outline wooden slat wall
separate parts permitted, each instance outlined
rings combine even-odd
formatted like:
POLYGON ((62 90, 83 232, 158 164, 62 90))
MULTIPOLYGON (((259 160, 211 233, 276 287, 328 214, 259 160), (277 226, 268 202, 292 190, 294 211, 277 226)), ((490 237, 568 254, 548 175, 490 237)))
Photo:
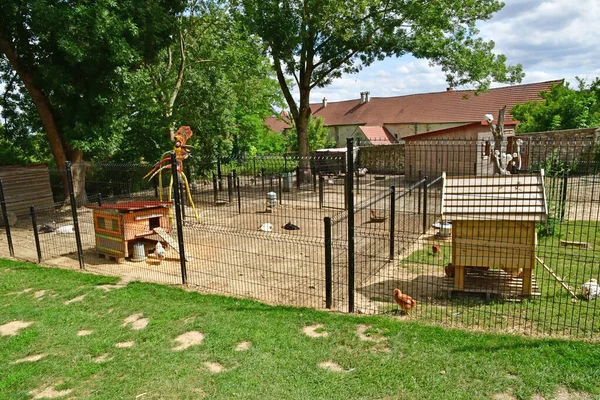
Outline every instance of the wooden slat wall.
POLYGON ((41 207, 49 207, 53 205, 53 199, 48 170, 47 165, 36 165, 0 167, 0 177, 2 177, 4 193, 8 211, 14 212, 18 215, 28 215, 30 206, 41 207))

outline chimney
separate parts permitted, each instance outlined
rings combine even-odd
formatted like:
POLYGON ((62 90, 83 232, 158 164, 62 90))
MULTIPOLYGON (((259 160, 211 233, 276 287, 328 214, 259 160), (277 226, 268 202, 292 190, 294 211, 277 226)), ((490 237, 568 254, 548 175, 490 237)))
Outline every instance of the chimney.
POLYGON ((450 86, 446 88, 446 91, 449 92, 453 91, 454 88, 452 87, 454 86, 450 86))
POLYGON ((360 104, 365 104, 365 92, 360 92, 360 104))
POLYGON ((322 101, 322 106, 324 109, 327 105, 327 100, 325 96, 322 101))
POLYGON ((368 91, 366 92, 365 93, 365 101, 367 104, 370 100, 370 92, 368 91))

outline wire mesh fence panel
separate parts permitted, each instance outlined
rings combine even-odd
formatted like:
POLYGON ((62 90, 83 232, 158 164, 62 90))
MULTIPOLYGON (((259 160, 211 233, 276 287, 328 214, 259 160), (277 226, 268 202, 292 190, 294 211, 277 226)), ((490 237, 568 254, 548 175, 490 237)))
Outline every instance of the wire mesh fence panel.
MULTIPOLYGON (((166 168, 153 176, 151 164, 72 164, 72 195, 64 180, 67 172, 53 169, 19 172, 7 199, 22 206, 11 233, 16 257, 36 261, 38 256, 30 210, 18 182, 27 177, 41 181, 36 190, 45 194, 46 203, 34 205, 41 261, 62 267, 79 268, 79 256, 70 197, 74 195, 85 270, 131 279, 176 284, 184 282, 205 292, 252 298, 271 303, 374 314, 402 315, 415 320, 469 328, 561 336, 597 338, 600 328, 599 286, 600 272, 600 182, 597 145, 593 140, 543 140, 525 135, 499 144, 490 139, 464 140, 412 140, 405 143, 356 149, 349 159, 345 149, 304 158, 288 155, 184 162, 177 175, 178 184, 172 184, 172 169, 166 168), (330 217, 329 230, 325 230, 325 217, 330 217)), ((0 230, 0 255, 8 254, 7 236, 0 230)))
POLYGON ((403 192, 396 187, 394 260, 387 254, 390 247, 387 221, 390 208, 382 194, 367 212, 382 216, 380 232, 356 226, 356 270, 366 272, 356 280, 362 284, 357 289, 359 310, 366 313, 399 313, 415 319, 463 327, 566 336, 598 337, 600 326, 596 317, 600 311, 595 300, 583 293, 595 293, 600 272, 598 264, 598 222, 600 197, 595 159, 590 153, 591 144, 585 141, 543 142, 525 139, 511 155, 510 142, 501 144, 502 152, 494 153, 494 143, 487 141, 423 141, 406 145, 406 160, 413 172, 405 177, 410 183, 428 174, 427 193, 424 186, 403 192), (440 181, 431 183, 435 174, 447 172, 447 182, 459 182, 456 188, 443 187, 440 181), (459 204, 462 215, 452 217, 441 212, 459 204), (538 210, 547 206, 547 217, 532 218, 538 210), (475 157, 464 149, 477 150, 475 157), (394 295, 394 289, 399 289, 400 295, 394 295), (505 175, 505 170, 518 175, 505 175), (464 166, 472 162, 470 171, 464 166))

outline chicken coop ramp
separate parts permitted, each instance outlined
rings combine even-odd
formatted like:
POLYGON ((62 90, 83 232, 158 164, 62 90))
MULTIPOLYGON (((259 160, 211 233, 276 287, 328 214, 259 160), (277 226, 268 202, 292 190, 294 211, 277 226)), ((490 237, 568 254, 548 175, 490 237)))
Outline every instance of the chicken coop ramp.
MULTIPOLYGON (((159 227, 153 229, 154 232, 162 239, 175 251, 179 254, 180 254, 180 250, 177 242, 163 229, 159 227)), ((190 254, 186 252, 185 257, 186 261, 192 261, 192 258, 190 254)))

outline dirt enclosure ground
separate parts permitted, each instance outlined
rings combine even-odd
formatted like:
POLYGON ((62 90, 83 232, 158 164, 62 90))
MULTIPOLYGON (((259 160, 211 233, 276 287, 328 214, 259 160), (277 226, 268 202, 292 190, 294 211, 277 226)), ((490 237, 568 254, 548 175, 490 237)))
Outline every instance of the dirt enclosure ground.
MULTIPOLYGON (((268 303, 325 308, 325 263, 324 216, 334 216, 332 230, 333 308, 340 310, 348 310, 347 265, 347 221, 344 217, 343 181, 331 179, 324 189, 324 208, 319 208, 319 194, 309 188, 282 193, 281 202, 272 213, 265 213, 266 192, 274 189, 280 199, 276 181, 273 187, 242 181, 240 188, 241 214, 238 209, 237 194, 234 190, 230 204, 226 187, 218 193, 219 205, 215 204, 212 189, 206 185, 192 194, 198 210, 200 223, 196 221, 188 204, 185 210, 187 218, 183 229, 186 251, 192 257, 187 263, 187 287, 205 292, 255 299, 268 303), (299 226, 300 230, 290 231, 281 228, 287 221, 299 226), (263 223, 270 223, 273 228, 270 233, 257 230, 263 223)), ((433 258, 424 264, 412 264, 405 259, 417 250, 428 249, 436 239, 431 224, 439 219, 440 193, 438 187, 430 190, 426 233, 422 236, 423 214, 418 213, 418 192, 401 196, 407 186, 398 176, 381 179, 363 178, 359 190, 355 190, 355 205, 363 207, 355 216, 356 236, 355 260, 356 274, 355 310, 366 313, 378 313, 393 305, 391 292, 397 286, 416 298, 431 302, 443 296, 444 263, 442 258, 433 258), (389 210, 389 187, 392 183, 397 189, 394 261, 389 259, 389 217, 375 224, 370 217, 372 211, 381 212, 385 218, 389 210)), ((170 250, 162 263, 152 254, 145 261, 117 264, 96 254, 91 209, 79 208, 79 216, 86 271, 144 281, 173 284, 182 284, 181 268, 177 252, 170 250)), ((597 221, 600 211, 600 191, 591 177, 570 178, 565 210, 565 220, 597 221)), ((79 269, 75 234, 41 234, 42 263, 62 268, 79 269)), ((21 216, 12 231, 15 257, 37 262, 35 242, 30 219, 21 216)), ((54 220, 60 225, 73 224, 69 209, 38 214, 38 226, 54 220)), ((9 257, 6 236, 0 229, 0 256, 9 257)), ((170 236, 176 237, 174 229, 170 236)))
MULTIPOLYGON (((219 203, 215 204, 212 189, 206 186, 192 194, 199 213, 198 223, 189 204, 185 207, 186 221, 183 229, 186 253, 192 257, 186 262, 188 287, 202 291, 257 299, 268 303, 325 308, 325 276, 324 217, 342 213, 344 208, 343 181, 331 179, 324 189, 324 207, 320 209, 318 192, 307 189, 282 193, 281 203, 270 213, 265 212, 265 191, 278 190, 267 185, 264 190, 260 185, 242 183, 240 188, 241 214, 235 192, 230 204, 226 188, 219 195, 219 203), (300 230, 286 230, 281 227, 289 222, 299 226, 300 230), (272 231, 266 232, 257 229, 265 223, 272 224, 272 231)), ((78 215, 86 272, 128 277, 126 279, 173 284, 182 284, 182 274, 178 254, 172 249, 168 250, 167 258, 161 262, 151 253, 145 261, 135 262, 127 260, 121 264, 99 257, 95 250, 95 237, 91 210, 83 207, 78 210, 78 215)), ((62 268, 79 269, 76 240, 73 233, 60 234, 47 233, 39 235, 43 264, 62 268)), ((347 232, 344 219, 332 228, 334 261, 334 285, 339 298, 334 298, 334 304, 344 308, 347 275, 344 240, 347 232)), ((38 261, 31 219, 21 215, 16 226, 11 229, 15 255, 19 259, 38 261)), ((375 232, 385 235, 388 224, 370 224, 368 210, 387 207, 386 200, 379 200, 356 218, 357 231, 366 237, 375 232)), ((364 181, 355 196, 357 204, 377 194, 385 193, 397 177, 391 177, 384 181, 364 181)), ((68 209, 38 214, 38 226, 54 221, 60 226, 72 225, 72 212, 68 209)), ((5 233, 0 234, 0 256, 9 256, 5 233)), ((175 228, 170 235, 176 238, 175 228)))

